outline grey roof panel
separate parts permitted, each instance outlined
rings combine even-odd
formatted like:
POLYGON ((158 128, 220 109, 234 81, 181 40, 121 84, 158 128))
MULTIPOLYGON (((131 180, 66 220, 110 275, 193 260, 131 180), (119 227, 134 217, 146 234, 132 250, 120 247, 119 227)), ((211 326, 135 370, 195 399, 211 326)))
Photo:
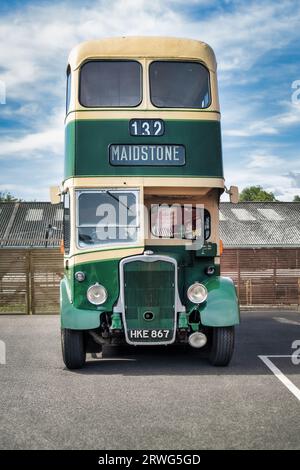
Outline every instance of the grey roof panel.
POLYGON ((224 220, 220 220, 220 236, 225 247, 284 247, 289 246, 300 247, 300 203, 296 202, 249 202, 234 204, 228 202, 220 203, 220 208, 222 212, 224 220), (236 216, 237 210, 241 210, 242 214, 249 214, 248 221, 245 216, 242 221, 236 216))
MULTIPOLYGON (((3 238, 9 221, 7 216, 5 220, 0 216, 0 232, 3 236, 0 236, 0 245, 3 247, 42 247, 46 246, 55 247, 59 246, 62 235, 62 220, 57 218, 57 212, 58 208, 62 209, 62 204, 56 205, 46 202, 23 202, 19 203, 14 203, 13 206, 19 204, 8 234, 3 238), (53 228, 49 230, 49 225, 53 228)), ((0 203, 0 208, 7 212, 6 203, 0 203)))

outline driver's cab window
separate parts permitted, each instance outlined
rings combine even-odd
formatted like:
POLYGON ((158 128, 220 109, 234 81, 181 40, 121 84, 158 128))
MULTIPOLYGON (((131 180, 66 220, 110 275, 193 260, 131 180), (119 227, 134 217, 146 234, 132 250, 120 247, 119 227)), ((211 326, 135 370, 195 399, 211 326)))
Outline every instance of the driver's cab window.
POLYGON ((139 227, 138 200, 139 190, 131 190, 113 189, 85 190, 77 191, 77 241, 80 248, 113 244, 134 244, 138 241, 139 227))

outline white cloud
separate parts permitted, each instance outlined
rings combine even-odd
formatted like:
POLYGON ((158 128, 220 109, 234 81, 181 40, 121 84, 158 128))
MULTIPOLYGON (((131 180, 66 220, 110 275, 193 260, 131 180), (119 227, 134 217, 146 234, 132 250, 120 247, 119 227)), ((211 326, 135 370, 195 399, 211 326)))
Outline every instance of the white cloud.
POLYGON ((42 156, 45 152, 58 153, 63 151, 63 133, 61 129, 51 129, 31 134, 30 133, 21 138, 12 138, 6 139, 0 148, 0 157, 5 158, 13 155, 17 158, 26 159, 32 160, 32 153, 40 153, 42 156))
POLYGON ((277 156, 259 152, 258 153, 250 154, 248 158, 247 168, 268 169, 266 168, 282 167, 285 163, 283 159, 277 156))
POLYGON ((0 20, 0 40, 6 46, 1 48, 0 57, 5 70, 1 75, 6 82, 8 93, 11 97, 24 99, 35 96, 41 91, 50 90, 52 95, 62 96, 62 88, 53 87, 52 79, 62 85, 68 51, 78 42, 92 38, 120 35, 166 35, 198 38, 211 44, 216 50, 220 65, 220 72, 248 70, 259 57, 271 50, 285 46, 290 41, 298 36, 298 29, 300 6, 298 2, 287 0, 277 3, 270 1, 261 2, 255 1, 243 3, 237 2, 236 8, 229 12, 224 11, 202 19, 200 15, 195 19, 183 15, 176 6, 193 4, 201 7, 206 1, 169 1, 123 0, 101 1, 94 0, 86 7, 77 2, 59 2, 33 5, 4 16, 0 20))
POLYGON ((248 154, 240 161, 238 167, 228 162, 226 173, 226 178, 227 186, 233 185, 237 185, 241 191, 245 187, 260 185, 266 190, 274 193, 280 200, 287 201, 291 201, 296 194, 300 194, 300 159, 288 161, 281 157, 272 154, 262 153, 258 150, 248 154))
MULTIPOLYGON (((224 131, 224 135, 232 137, 248 137, 264 135, 277 135, 285 128, 300 124, 300 105, 291 103, 284 103, 284 109, 281 113, 261 119, 251 120, 255 118, 255 113, 253 109, 251 115, 241 121, 241 117, 239 114, 239 120, 242 124, 239 123, 239 127, 230 127, 227 122, 227 127, 224 131)), ((237 115, 239 110, 239 105, 236 109, 237 115)), ((251 105, 248 106, 251 110, 251 105)), ((256 115, 259 115, 258 110, 256 115)))

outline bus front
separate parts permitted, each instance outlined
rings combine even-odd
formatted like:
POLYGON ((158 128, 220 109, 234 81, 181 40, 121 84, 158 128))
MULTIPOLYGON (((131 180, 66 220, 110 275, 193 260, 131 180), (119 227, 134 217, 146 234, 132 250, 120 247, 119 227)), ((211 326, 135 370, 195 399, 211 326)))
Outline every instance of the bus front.
POLYGON ((87 352, 99 352, 105 344, 156 345, 177 343, 186 344, 198 349, 205 348, 213 365, 228 365, 232 355, 234 342, 234 327, 239 321, 239 310, 235 289, 231 279, 220 277, 219 200, 224 187, 221 146, 220 116, 218 99, 215 56, 210 47, 198 41, 170 38, 139 38, 129 37, 86 42, 76 47, 71 53, 67 70, 67 103, 65 143, 65 177, 62 190, 64 205, 64 277, 61 284, 61 319, 63 356, 66 366, 71 369, 83 366, 87 352))

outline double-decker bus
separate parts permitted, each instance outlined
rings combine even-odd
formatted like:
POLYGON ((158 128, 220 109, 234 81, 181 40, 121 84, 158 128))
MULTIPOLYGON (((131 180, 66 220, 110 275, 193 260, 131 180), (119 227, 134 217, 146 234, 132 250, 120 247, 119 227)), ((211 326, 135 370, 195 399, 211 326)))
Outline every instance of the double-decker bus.
MULTIPOLYGON (((239 305, 233 281, 220 275, 219 204, 220 195, 225 190, 222 161, 220 120, 215 57, 213 50, 203 42, 185 39, 152 37, 123 37, 90 41, 80 44, 71 51, 67 68, 67 89, 65 131, 65 171, 62 189, 52 188, 52 202, 57 203, 63 196, 64 208, 64 277, 61 283, 61 325, 63 361, 69 369, 81 368, 86 360, 86 353, 100 352, 105 345, 125 343, 135 346, 152 345, 188 344, 193 348, 205 350, 212 364, 222 366, 229 364, 234 348, 234 328, 239 322, 239 305)), ((230 187, 232 203, 237 199, 237 188, 230 187)))

